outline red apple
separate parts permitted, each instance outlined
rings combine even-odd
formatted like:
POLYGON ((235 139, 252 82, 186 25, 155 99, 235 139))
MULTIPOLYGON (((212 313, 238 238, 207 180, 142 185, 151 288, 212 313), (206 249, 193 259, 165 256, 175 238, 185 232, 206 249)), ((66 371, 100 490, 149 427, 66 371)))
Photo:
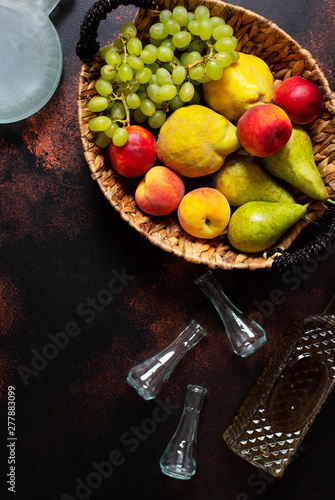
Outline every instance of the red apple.
POLYGON ((284 81, 278 86, 274 92, 273 102, 285 110, 292 122, 299 124, 305 124, 309 123, 318 117, 321 112, 323 106, 321 93, 317 85, 300 76, 293 76, 284 81))
POLYGON ((155 137, 147 130, 140 126, 134 125, 126 127, 128 134, 128 140, 124 146, 115 146, 112 142, 109 147, 109 159, 112 166, 115 171, 126 177, 136 177, 144 175, 153 165, 156 159, 157 153, 155 137))
POLYGON ((237 124, 237 135, 240 142, 247 152, 258 157, 266 157, 271 155, 283 148, 290 138, 292 130, 292 124, 286 112, 280 107, 273 104, 259 104, 249 109, 242 115, 237 124))

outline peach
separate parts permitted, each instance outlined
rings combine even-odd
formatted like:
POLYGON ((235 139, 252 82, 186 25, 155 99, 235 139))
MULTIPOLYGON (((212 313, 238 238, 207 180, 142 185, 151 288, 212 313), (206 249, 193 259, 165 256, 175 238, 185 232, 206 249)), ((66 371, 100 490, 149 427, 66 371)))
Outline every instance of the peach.
POLYGON ((135 192, 135 199, 137 204, 141 210, 150 215, 157 216, 162 216, 167 215, 176 210, 185 193, 185 187, 184 182, 178 174, 172 170, 164 166, 154 166, 148 171, 138 185, 135 192))
POLYGON ((138 177, 143 175, 154 165, 157 155, 156 142, 154 137, 149 131, 142 127, 135 125, 126 127, 128 134, 128 140, 124 146, 115 146, 112 142, 109 147, 109 159, 112 166, 115 171, 126 177, 138 177))
POLYGON ((273 102, 283 108, 291 120, 293 122, 297 124, 305 124, 309 123, 318 117, 322 110, 323 105, 321 93, 318 86, 312 82, 300 76, 293 76, 282 82, 274 91, 273 102))
POLYGON ((201 187, 188 192, 183 198, 178 208, 178 215, 179 223, 186 232, 197 238, 202 238, 211 239, 217 237, 227 226, 230 219, 231 212, 229 203, 223 194, 214 188, 206 187, 201 187))
POLYGON ((290 138, 292 131, 292 123, 285 111, 275 104, 260 104, 249 109, 242 115, 237 124, 237 134, 240 142, 246 151, 255 156, 260 157, 266 157, 275 153, 284 147, 290 138))

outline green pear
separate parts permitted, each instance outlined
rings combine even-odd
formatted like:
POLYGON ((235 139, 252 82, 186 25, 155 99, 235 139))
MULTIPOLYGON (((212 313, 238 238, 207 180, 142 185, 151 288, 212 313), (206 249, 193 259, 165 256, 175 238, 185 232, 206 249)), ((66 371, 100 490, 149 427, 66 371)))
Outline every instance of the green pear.
POLYGON ((231 206, 238 207, 250 201, 264 201, 286 203, 295 203, 293 197, 280 185, 278 181, 264 170, 259 159, 249 155, 236 153, 228 156, 224 164, 215 175, 214 180, 214 185, 226 198, 231 206))
POLYGON ((228 226, 228 237, 230 244, 240 251, 248 253, 254 253, 264 251, 273 245, 288 229, 302 218, 305 214, 309 204, 304 205, 288 203, 277 203, 262 201, 252 201, 241 206, 233 213, 228 226))
POLYGON ((301 126, 293 125, 292 133, 290 139, 282 149, 276 153, 268 157, 262 158, 262 164, 269 173, 283 180, 296 187, 302 192, 319 201, 325 201, 329 196, 314 159, 312 143, 308 134, 301 126))

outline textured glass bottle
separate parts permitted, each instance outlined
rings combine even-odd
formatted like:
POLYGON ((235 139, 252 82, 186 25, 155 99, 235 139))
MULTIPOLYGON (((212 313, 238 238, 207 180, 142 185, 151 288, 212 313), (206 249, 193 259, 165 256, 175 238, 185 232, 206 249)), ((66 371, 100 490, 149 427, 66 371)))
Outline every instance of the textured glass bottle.
POLYGON ((177 364, 184 355, 204 337, 208 333, 194 319, 167 348, 131 369, 126 380, 138 393, 143 399, 148 400, 155 398, 159 393, 177 364))
POLYGON ((206 388, 196 385, 188 385, 182 415, 178 427, 161 458, 160 463, 161 470, 164 474, 174 478, 186 480, 190 479, 196 472, 197 459, 196 454, 197 434, 197 430, 200 413, 202 406, 204 397, 207 392, 206 388))
POLYGON ((207 271, 206 273, 195 280, 195 282, 212 302, 220 316, 225 327, 227 336, 231 347, 236 354, 242 357, 246 357, 252 354, 260 348, 266 341, 266 334, 262 327, 240 311, 228 298, 224 293, 220 285, 214 277, 211 271, 207 271))

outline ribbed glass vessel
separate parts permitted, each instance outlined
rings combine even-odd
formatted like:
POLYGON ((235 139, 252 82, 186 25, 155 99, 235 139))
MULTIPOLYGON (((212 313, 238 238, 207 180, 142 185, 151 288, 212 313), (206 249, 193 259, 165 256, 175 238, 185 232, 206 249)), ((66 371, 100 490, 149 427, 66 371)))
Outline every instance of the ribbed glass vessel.
POLYGON ((146 400, 154 399, 159 393, 171 374, 177 364, 185 354, 201 340, 207 333, 196 320, 192 320, 190 324, 185 328, 171 344, 162 351, 136 366, 131 369, 128 375, 127 380, 130 386, 134 388, 141 397, 146 400))
POLYGON ((203 275, 196 279, 195 282, 202 290, 211 301, 219 314, 224 325, 228 341, 230 346, 235 353, 241 357, 245 357, 249 356, 258 350, 266 341, 266 333, 262 327, 238 309, 229 299, 224 293, 220 285, 213 275, 212 271, 209 270, 203 275))
POLYGON ((177 479, 188 480, 195 474, 197 466, 196 445, 197 447, 197 431, 199 418, 205 394, 207 393, 207 389, 197 385, 188 385, 182 415, 178 426, 173 436, 161 458, 160 463, 161 470, 164 474, 177 479))

